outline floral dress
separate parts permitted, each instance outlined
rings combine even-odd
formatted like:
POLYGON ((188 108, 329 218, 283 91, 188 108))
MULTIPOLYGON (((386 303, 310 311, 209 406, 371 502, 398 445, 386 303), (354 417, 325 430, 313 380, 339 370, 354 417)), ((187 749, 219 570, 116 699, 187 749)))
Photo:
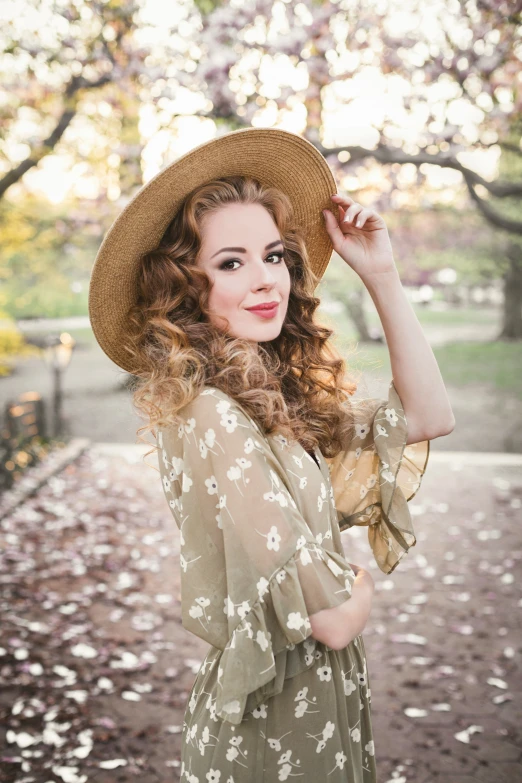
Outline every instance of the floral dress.
POLYGON ((313 638, 309 615, 349 600, 355 575, 344 554, 339 531, 354 525, 367 525, 370 546, 381 570, 390 574, 408 549, 416 543, 407 503, 418 489, 428 461, 429 440, 406 446, 407 424, 399 397, 392 380, 387 399, 346 400, 355 421, 348 441, 339 456, 327 461, 317 448, 314 459, 300 444, 277 434, 267 436, 234 399, 216 387, 206 387, 183 411, 182 424, 163 428, 158 431, 159 463, 165 494, 180 533, 181 611, 183 627, 211 645, 192 686, 185 713, 182 736, 181 779, 193 783, 251 783, 296 780, 336 783, 375 783, 377 778, 371 718, 371 691, 362 634, 339 651, 313 638))

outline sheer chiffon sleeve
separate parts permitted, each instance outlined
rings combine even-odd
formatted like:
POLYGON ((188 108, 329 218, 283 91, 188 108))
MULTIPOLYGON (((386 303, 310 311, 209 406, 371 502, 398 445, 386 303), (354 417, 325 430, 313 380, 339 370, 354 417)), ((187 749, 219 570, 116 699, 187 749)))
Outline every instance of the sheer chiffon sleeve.
POLYGON ((392 379, 389 389, 388 399, 365 399, 348 401, 354 420, 353 433, 345 447, 336 457, 328 459, 337 517, 341 531, 355 525, 368 526, 368 540, 378 566, 386 574, 393 572, 400 560, 416 542, 408 501, 412 499, 419 489, 427 467, 430 449, 430 440, 407 445, 408 427, 401 400, 392 379))

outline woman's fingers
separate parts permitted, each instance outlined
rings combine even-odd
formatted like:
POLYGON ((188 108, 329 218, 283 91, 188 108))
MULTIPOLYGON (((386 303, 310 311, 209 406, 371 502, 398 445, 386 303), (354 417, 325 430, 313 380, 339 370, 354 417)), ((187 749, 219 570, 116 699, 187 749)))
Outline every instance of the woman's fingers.
POLYGON ((340 212, 340 224, 349 224, 361 229, 372 214, 371 210, 354 201, 350 196, 341 196, 338 194, 331 195, 331 197, 337 205, 340 212))
POLYGON ((355 225, 359 225, 361 221, 356 219, 360 217, 360 213, 362 213, 363 209, 362 205, 356 204, 352 204, 346 211, 342 222, 349 222, 355 225))

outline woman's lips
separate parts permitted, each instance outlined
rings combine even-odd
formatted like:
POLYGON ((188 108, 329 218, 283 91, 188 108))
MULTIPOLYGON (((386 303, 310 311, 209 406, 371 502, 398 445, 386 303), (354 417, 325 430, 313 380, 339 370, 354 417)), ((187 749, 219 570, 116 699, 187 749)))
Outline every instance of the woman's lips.
POLYGON ((279 304, 275 304, 272 308, 268 309, 267 308, 249 309, 248 311, 263 318, 268 319, 274 317, 277 312, 279 304))

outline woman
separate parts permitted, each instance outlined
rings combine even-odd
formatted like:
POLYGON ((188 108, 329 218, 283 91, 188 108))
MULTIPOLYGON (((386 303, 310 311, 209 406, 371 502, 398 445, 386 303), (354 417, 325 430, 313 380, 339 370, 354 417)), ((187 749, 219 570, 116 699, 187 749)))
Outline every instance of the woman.
POLYGON ((272 129, 239 130, 199 147, 170 166, 137 194, 111 229, 98 254, 91 282, 90 309, 94 332, 107 355, 141 379, 133 400, 150 420, 142 430, 156 428, 163 489, 180 532, 181 608, 183 627, 211 644, 191 690, 183 723, 181 776, 192 783, 290 780, 376 783, 376 770, 369 681, 362 632, 370 612, 374 583, 369 573, 346 561, 339 531, 355 524, 368 526, 370 547, 381 570, 389 574, 416 541, 407 504, 419 487, 428 460, 430 439, 450 433, 455 423, 437 363, 402 288, 384 221, 378 214, 337 193, 328 165, 311 144, 293 134, 272 129), (329 343, 332 331, 314 323, 315 289, 333 249, 364 282, 377 307, 389 346, 393 378, 388 399, 350 400, 356 387, 347 380, 344 363, 329 343), (324 205, 337 206, 338 218, 324 205))

